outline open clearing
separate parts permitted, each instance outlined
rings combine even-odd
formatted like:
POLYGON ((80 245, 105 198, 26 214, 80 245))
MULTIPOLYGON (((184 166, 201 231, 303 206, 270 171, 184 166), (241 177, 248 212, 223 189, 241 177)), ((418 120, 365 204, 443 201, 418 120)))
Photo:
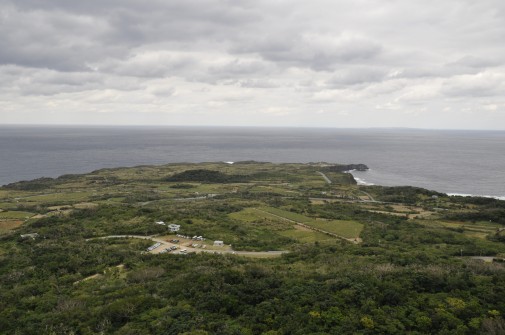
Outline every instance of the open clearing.
POLYGON ((33 213, 18 211, 3 211, 5 212, 0 212, 0 219, 27 219, 35 215, 33 213))
POLYGON ((333 220, 314 220, 313 222, 306 224, 313 227, 326 231, 348 238, 358 238, 363 228, 363 224, 355 221, 333 220))
POLYGON ((337 235, 346 239, 351 239, 358 238, 364 226, 360 223, 355 221, 335 220, 326 220, 310 218, 300 214, 270 207, 263 207, 257 210, 266 212, 296 223, 302 224, 325 232, 337 235))
POLYGON ((474 224, 466 222, 449 221, 437 220, 433 220, 431 221, 421 221, 417 222, 424 226, 432 228, 437 228, 444 229, 448 228, 453 229, 460 229, 465 235, 469 237, 473 237, 482 239, 486 239, 488 235, 493 234, 501 227, 499 224, 493 223, 482 222, 474 224))
POLYGON ((4 234, 22 225, 23 221, 17 220, 0 220, 0 234, 4 234))
POLYGON ((41 204, 48 203, 71 203, 79 201, 84 201, 88 199, 93 193, 88 191, 84 192, 68 192, 62 193, 64 192, 53 193, 47 194, 33 195, 20 198, 28 202, 43 203, 41 204))
MULTIPOLYGON (((181 241, 178 243, 174 243, 167 241, 167 236, 161 237, 133 235, 112 235, 108 236, 93 238, 90 240, 97 239, 122 238, 135 238, 153 241, 162 244, 157 248, 149 252, 153 254, 159 254, 164 248, 175 246, 179 248, 171 253, 180 254, 180 249, 186 249, 188 253, 203 253, 226 254, 230 254, 256 258, 267 258, 280 257, 282 254, 290 252, 286 250, 272 251, 261 251, 257 252, 251 251, 234 251, 228 246, 217 248, 195 248, 190 246, 186 246, 187 241, 191 241, 188 239, 181 239, 172 235, 169 239, 175 238, 181 241)), ((198 243, 199 242, 192 241, 193 243, 198 243)))
POLYGON ((313 219, 300 214, 280 209, 271 207, 262 207, 258 209, 281 217, 293 221, 300 223, 309 223, 315 219, 313 219))
POLYGON ((230 213, 228 216, 233 219, 248 223, 266 219, 278 222, 286 222, 278 217, 267 212, 259 211, 255 208, 247 208, 239 212, 230 213))
POLYGON ((331 236, 318 232, 312 230, 301 226, 295 225, 293 229, 279 232, 280 235, 287 237, 292 238, 302 243, 313 243, 317 242, 322 243, 328 243, 335 244, 335 238, 331 236))

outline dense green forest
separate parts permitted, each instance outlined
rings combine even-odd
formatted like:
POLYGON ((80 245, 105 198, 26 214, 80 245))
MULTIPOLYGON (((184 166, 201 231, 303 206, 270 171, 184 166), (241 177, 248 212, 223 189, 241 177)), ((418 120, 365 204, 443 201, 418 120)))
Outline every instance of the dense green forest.
POLYGON ((15 183, 0 188, 0 334, 383 334, 505 334, 505 202, 493 199, 456 197, 413 187, 358 186, 339 164, 279 164, 243 162, 231 165, 222 163, 179 164, 98 170, 86 175, 73 175, 15 183), (179 232, 170 232, 170 224, 180 226, 179 232), (151 249, 156 241, 162 245, 151 249), (213 241, 224 241, 223 247, 213 241))

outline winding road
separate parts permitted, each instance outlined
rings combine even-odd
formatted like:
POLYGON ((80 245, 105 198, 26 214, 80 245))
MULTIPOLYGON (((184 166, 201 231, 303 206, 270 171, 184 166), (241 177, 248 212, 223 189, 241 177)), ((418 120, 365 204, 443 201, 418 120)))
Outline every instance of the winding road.
MULTIPOLYGON (((87 241, 97 239, 124 238, 134 238, 139 239, 150 240, 161 244, 161 246, 149 252, 157 255, 161 250, 175 246, 178 248, 177 251, 172 252, 179 254, 181 249, 186 249, 188 253, 203 253, 226 254, 232 254, 250 257, 278 257, 285 253, 290 252, 286 250, 278 251, 261 251, 257 252, 247 251, 236 251, 228 249, 222 250, 210 249, 206 249, 182 246, 177 243, 172 243, 160 238, 153 236, 131 235, 111 235, 107 236, 99 237, 87 239, 87 241)), ((195 241, 187 240, 188 244, 195 241)))

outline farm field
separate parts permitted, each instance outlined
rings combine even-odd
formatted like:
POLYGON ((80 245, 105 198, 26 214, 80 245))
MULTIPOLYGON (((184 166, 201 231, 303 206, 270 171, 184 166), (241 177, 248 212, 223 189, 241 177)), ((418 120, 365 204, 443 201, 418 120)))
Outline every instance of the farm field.
POLYGON ((217 163, 177 164, 96 170, 92 173, 18 182, 0 188, 0 334, 151 334, 218 335, 351 334, 487 334, 505 324, 502 288, 505 284, 505 202, 492 199, 452 197, 437 192, 411 187, 359 186, 350 174, 335 172, 347 168, 325 163, 285 164, 238 162, 234 164, 217 163), (319 172, 331 179, 329 184, 319 172))
POLYGON ((4 211, 0 212, 0 220, 3 219, 27 219, 33 216, 34 216, 34 214, 29 212, 19 211, 14 211, 10 210, 12 211, 4 211))
POLYGON ((19 227, 23 224, 23 221, 19 220, 7 220, 1 219, 0 222, 0 235, 11 231, 19 227))

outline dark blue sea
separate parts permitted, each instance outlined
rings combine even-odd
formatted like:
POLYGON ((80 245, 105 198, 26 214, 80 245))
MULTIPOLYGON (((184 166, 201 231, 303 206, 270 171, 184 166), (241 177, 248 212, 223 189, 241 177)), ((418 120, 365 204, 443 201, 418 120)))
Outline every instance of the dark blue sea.
POLYGON ((303 162, 364 163, 371 168, 366 172, 352 172, 361 183, 391 186, 398 185, 411 185, 453 194, 471 194, 505 198, 505 131, 462 131, 395 129, 345 129, 202 127, 78 127, 0 126, 0 185, 44 176, 53 177, 70 173, 87 173, 99 168, 187 162, 230 161, 252 160, 275 162, 303 162))

